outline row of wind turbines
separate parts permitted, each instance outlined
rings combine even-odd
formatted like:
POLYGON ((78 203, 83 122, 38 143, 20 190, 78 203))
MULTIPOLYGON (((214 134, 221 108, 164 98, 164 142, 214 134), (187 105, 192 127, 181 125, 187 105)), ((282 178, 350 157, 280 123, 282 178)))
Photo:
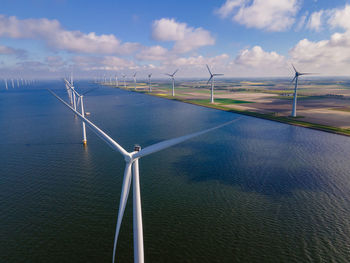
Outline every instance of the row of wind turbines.
POLYGON ((114 241, 112 262, 114 263, 117 249, 117 243, 123 217, 131 185, 133 182, 133 229, 134 251, 134 263, 144 263, 144 257, 143 227, 142 218, 141 199, 140 184, 139 163, 139 159, 143 157, 168 148, 193 138, 228 125, 238 120, 239 118, 230 121, 214 127, 204 130, 172 139, 167 140, 154 144, 143 149, 138 145, 134 145, 133 151, 129 152, 127 151, 101 129, 85 117, 85 112, 83 100, 83 94, 78 93, 75 89, 72 78, 70 81, 64 79, 66 90, 68 95, 69 103, 68 103, 57 95, 53 91, 49 90, 56 98, 66 106, 82 121, 83 137, 83 142, 85 146, 87 142, 85 126, 88 126, 93 132, 110 146, 114 150, 121 154, 125 161, 125 167, 123 180, 119 207, 114 241), (79 113, 78 109, 78 103, 81 107, 79 113))
MULTIPOLYGON (((300 76, 305 75, 311 75, 315 73, 302 73, 298 71, 297 70, 293 64, 292 65, 293 69, 295 73, 295 75, 292 81, 293 84, 293 81, 295 85, 294 87, 293 102, 293 106, 291 115, 292 117, 296 117, 297 116, 296 112, 297 104, 297 98, 298 80, 300 76)), ((215 103, 214 98, 214 93, 215 77, 219 76, 223 76, 225 74, 212 73, 209 66, 206 64, 207 69, 209 73, 210 77, 206 84, 210 84, 211 88, 210 89, 211 92, 210 97, 210 103, 214 104, 215 103)), ((172 82, 172 95, 174 98, 175 94, 175 75, 178 71, 178 69, 176 69, 172 74, 168 73, 164 73, 171 78, 172 82)), ((149 75, 148 73, 148 86, 149 92, 152 92, 151 78, 152 74, 151 72, 149 75)), ((119 88, 119 84, 117 75, 115 75, 115 83, 112 82, 112 77, 110 77, 110 81, 109 84, 115 84, 119 88)), ((136 78, 137 73, 136 71, 133 75, 134 84, 134 88, 136 91, 136 87, 137 83, 136 78)), ((124 84, 124 88, 126 88, 126 83, 125 81, 126 75, 124 74, 122 75, 124 84)), ((104 83, 107 83, 107 80, 105 74, 103 79, 104 83)))
POLYGON ((21 78, 9 78, 11 79, 4 78, 3 80, 5 89, 7 90, 11 87, 14 89, 16 87, 18 88, 22 86, 28 86, 33 84, 34 82, 34 80, 25 79, 21 78))
MULTIPOLYGON (((206 65, 207 68, 210 75, 210 77, 207 83, 211 82, 211 103, 214 103, 214 77, 221 76, 225 74, 213 74, 210 69, 208 65, 206 65)), ((175 96, 175 76, 179 69, 176 69, 171 75, 171 73, 167 73, 163 74, 166 75, 170 77, 172 81, 172 96, 175 96)), ((118 88, 119 86, 118 75, 115 75, 115 82, 113 83, 112 78, 111 76, 109 79, 109 83, 107 81, 106 75, 105 74, 102 80, 100 80, 104 83, 112 84, 115 84, 118 88)), ((148 82, 149 92, 152 92, 152 86, 151 79, 152 73, 148 74, 148 82)), ((136 89, 137 82, 136 79, 137 72, 135 72, 132 76, 134 83, 134 89, 136 89)), ((125 82, 126 75, 122 74, 123 81, 124 85, 124 88, 126 88, 126 80, 125 82)), ((95 82, 97 82, 97 78, 95 78, 95 82)))

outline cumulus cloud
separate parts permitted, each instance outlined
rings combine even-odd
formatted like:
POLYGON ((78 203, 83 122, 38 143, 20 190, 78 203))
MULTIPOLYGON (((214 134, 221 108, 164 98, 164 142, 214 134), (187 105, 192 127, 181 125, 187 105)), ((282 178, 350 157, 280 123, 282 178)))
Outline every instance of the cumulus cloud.
POLYGON ((347 30, 350 30, 350 5, 348 4, 343 8, 334 9, 331 11, 331 15, 329 19, 328 18, 328 23, 331 27, 336 28, 334 27, 339 27, 343 28, 347 30))
POLYGON ((108 71, 115 71, 129 69, 133 69, 137 68, 137 66, 133 61, 121 58, 114 56, 94 57, 88 56, 90 57, 82 56, 76 56, 73 58, 74 68, 78 68, 84 71, 97 71, 101 70, 108 71))
POLYGON ((22 58, 26 57, 26 51, 21 49, 18 49, 6 46, 0 45, 0 55, 14 55, 18 57, 18 58, 22 58))
POLYGON ((211 36, 210 32, 202 28, 197 28, 189 27, 186 23, 182 23, 178 22, 173 19, 162 18, 162 19, 154 21, 152 27, 152 36, 154 40, 161 41, 171 41, 175 42, 173 49, 173 52, 178 53, 185 53, 193 50, 203 46, 213 45, 215 43, 215 39, 211 36))
POLYGON ((275 52, 267 52, 263 50, 260 46, 255 46, 251 49, 246 49, 242 50, 236 58, 234 63, 241 65, 249 67, 261 68, 268 69, 266 68, 276 67, 280 67, 285 65, 285 57, 280 55, 275 52))
POLYGON ((62 50, 73 52, 104 54, 130 54, 139 48, 139 44, 135 43, 123 43, 112 34, 106 35, 98 35, 93 32, 87 34, 79 31, 70 31, 63 29, 59 22, 56 20, 50 20, 45 18, 39 19, 19 19, 13 16, 9 17, 0 14, 0 37, 6 37, 18 39, 34 39, 43 40, 51 49, 62 50))
POLYGON ((171 61, 168 61, 163 64, 168 65, 173 65, 179 67, 202 67, 206 65, 204 64, 209 64, 214 66, 217 65, 223 65, 228 62, 229 56, 226 54, 222 54, 217 56, 211 57, 198 56, 186 57, 180 57, 175 59, 171 61))
POLYGON ((148 47, 141 50, 135 57, 140 60, 153 61, 160 61, 168 59, 171 54, 169 53, 168 49, 158 45, 150 47, 148 47))
POLYGON ((290 54, 292 60, 298 63, 314 69, 321 73, 334 74, 342 74, 350 72, 349 68, 350 60, 350 32, 346 32, 344 33, 337 33, 333 34, 329 40, 315 41, 316 42, 305 39, 301 40, 295 47, 291 49, 290 54))
POLYGON ((295 21, 295 16, 299 9, 299 0, 252 0, 254 1, 246 0, 227 0, 220 8, 216 10, 216 13, 223 18, 232 16, 232 20, 248 27, 249 28, 254 28, 263 29, 269 31, 283 31, 291 27, 295 21))
POLYGON ((309 19, 307 26, 308 29, 314 30, 318 32, 319 31, 322 29, 322 25, 323 23, 322 19, 324 14, 325 14, 324 10, 320 10, 320 11, 312 13, 309 19))

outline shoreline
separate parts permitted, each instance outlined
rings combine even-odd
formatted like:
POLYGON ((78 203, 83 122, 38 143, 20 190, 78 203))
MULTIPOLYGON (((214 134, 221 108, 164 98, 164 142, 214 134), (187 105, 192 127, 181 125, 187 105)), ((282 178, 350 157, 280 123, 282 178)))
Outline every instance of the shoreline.
MULTIPOLYGON (((142 90, 134 90, 126 88, 118 87, 113 87, 114 88, 118 88, 124 90, 143 94, 165 99, 177 101, 190 104, 218 110, 240 114, 257 118, 269 120, 291 125, 317 130, 321 131, 350 137, 350 129, 344 129, 332 126, 330 126, 314 123, 307 122, 298 120, 298 118, 280 116, 276 116, 271 114, 266 114, 257 112, 240 110, 236 109, 229 108, 219 105, 214 104, 210 104, 208 99, 208 103, 201 103, 197 101, 193 101, 186 99, 182 99, 178 97, 174 97, 167 95, 161 95, 154 93, 142 90)), ((104 85, 108 87, 112 87, 112 86, 108 85, 104 85)))

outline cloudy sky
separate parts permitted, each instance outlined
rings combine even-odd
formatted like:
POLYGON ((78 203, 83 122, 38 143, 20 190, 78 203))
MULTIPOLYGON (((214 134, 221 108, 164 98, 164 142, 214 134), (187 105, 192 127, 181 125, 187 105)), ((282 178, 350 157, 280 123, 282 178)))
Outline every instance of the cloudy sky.
POLYGON ((207 77, 206 62, 218 73, 223 73, 228 77, 254 77, 287 76, 292 74, 290 63, 294 63, 300 71, 317 72, 328 76, 341 75, 345 76, 350 75, 350 2, 341 0, 219 0, 215 1, 189 0, 166 1, 160 0, 135 1, 107 0, 91 1, 79 0, 1 0, 0 17, 0 77, 22 76, 43 77, 61 77, 73 71, 76 76, 89 77, 137 72, 141 77, 151 72, 157 77, 179 68, 178 77, 207 77))

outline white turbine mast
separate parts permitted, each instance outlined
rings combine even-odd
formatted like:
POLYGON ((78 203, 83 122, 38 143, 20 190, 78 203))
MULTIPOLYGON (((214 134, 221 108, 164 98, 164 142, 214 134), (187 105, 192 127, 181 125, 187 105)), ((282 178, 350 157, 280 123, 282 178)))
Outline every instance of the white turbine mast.
POLYGON ((292 66, 295 72, 295 75, 292 81, 291 80, 292 84, 295 80, 294 94, 293 101, 292 115, 291 113, 292 118, 297 116, 296 114, 297 100, 297 96, 298 80, 299 76, 306 75, 311 75, 316 73, 301 73, 297 71, 293 64, 292 65, 292 66))
MULTIPOLYGON (((77 106, 79 106, 80 103, 81 109, 81 113, 80 113, 84 118, 85 116, 84 99, 83 99, 86 94, 96 89, 96 88, 89 89, 89 90, 81 94, 76 91, 74 87, 75 86, 70 85, 70 82, 65 79, 64 79, 66 86, 66 87, 72 95, 73 94, 73 100, 77 99, 76 98, 75 95, 78 97, 76 102, 74 103, 73 101, 73 107, 76 105, 77 106)), ((83 142, 84 146, 85 146, 87 142, 86 131, 85 123, 83 120, 82 122, 83 138, 83 142)), ((73 108, 75 111, 76 111, 76 108, 73 108)), ((72 98, 72 96, 69 97, 72 98)))
POLYGON ((12 88, 14 88, 14 81, 15 80, 11 79, 12 84, 12 88))
POLYGON ((210 69, 208 65, 206 65, 207 68, 210 75, 210 77, 207 83, 208 85, 210 81, 211 83, 211 98, 210 103, 214 103, 214 77, 219 76, 225 75, 223 74, 213 74, 210 69))
POLYGON ((174 74, 170 74, 166 73, 164 74, 168 76, 172 79, 172 96, 175 96, 175 75, 178 71, 178 69, 177 69, 172 73, 174 74))
POLYGON ((149 75, 148 73, 149 87, 149 92, 151 92, 152 91, 151 86, 151 79, 152 73, 150 73, 149 75))
POLYGON ((4 80, 5 84, 6 90, 8 90, 8 85, 6 77, 4 80))
POLYGON ((125 80, 126 76, 125 74, 122 74, 124 85, 125 90, 126 88, 126 84, 125 80))
POLYGON ((141 199, 139 173, 139 165, 138 160, 143 157, 170 147, 190 139, 230 124, 238 120, 236 119, 231 121, 209 129, 172 139, 160 142, 147 147, 143 149, 136 144, 132 152, 128 152, 108 135, 78 112, 53 92, 49 90, 54 96, 71 110, 97 135, 109 145, 114 150, 118 151, 124 158, 126 164, 125 167, 119 208, 117 220, 113 251, 113 257, 112 262, 115 263, 115 257, 118 237, 131 185, 131 181, 133 181, 133 228, 134 250, 134 263, 144 263, 144 258, 143 228, 142 219, 141 199))
POLYGON ((119 83, 117 74, 115 74, 115 81, 116 87, 119 87, 119 83))
POLYGON ((134 88, 136 91, 136 85, 137 81, 136 83, 136 77, 137 73, 136 71, 133 75, 134 84, 134 88))

